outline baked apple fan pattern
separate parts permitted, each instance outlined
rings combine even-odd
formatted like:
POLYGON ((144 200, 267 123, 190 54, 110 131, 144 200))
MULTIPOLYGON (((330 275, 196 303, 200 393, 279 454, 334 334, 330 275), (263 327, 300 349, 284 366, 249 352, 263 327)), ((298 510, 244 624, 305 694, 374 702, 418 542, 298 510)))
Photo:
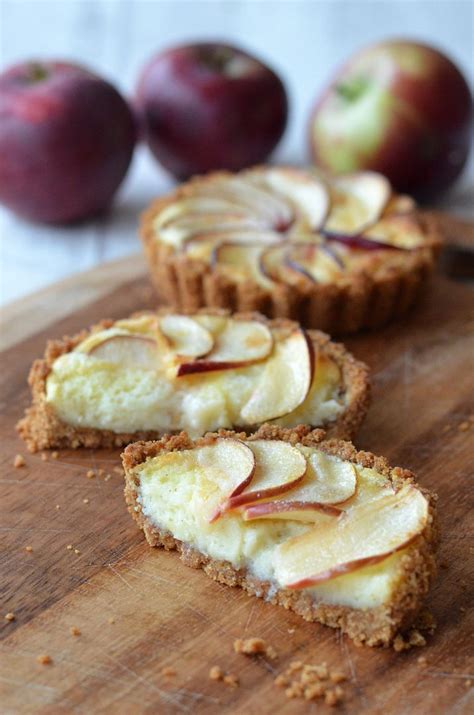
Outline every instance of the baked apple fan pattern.
POLYGON ((381 323, 409 306, 422 280, 431 268, 439 241, 435 227, 420 216, 412 199, 394 193, 388 181, 380 174, 364 172, 332 178, 293 168, 263 167, 235 173, 217 173, 194 179, 170 195, 154 202, 142 218, 142 235, 154 282, 161 296, 174 305, 192 309, 206 305, 237 310, 258 309, 270 316, 296 318, 305 325, 339 333, 381 323), (385 307, 371 305, 375 290, 382 290, 385 307))

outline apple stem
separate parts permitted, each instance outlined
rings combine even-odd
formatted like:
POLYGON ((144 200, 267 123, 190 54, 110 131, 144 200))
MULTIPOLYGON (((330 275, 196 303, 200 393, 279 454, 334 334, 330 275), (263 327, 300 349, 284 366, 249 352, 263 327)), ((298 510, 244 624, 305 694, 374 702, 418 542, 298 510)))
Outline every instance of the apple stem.
POLYGON ((48 76, 48 72, 46 68, 42 65, 38 63, 31 63, 28 68, 28 80, 31 82, 39 82, 45 80, 48 76))
POLYGON ((366 90, 369 84, 367 78, 361 77, 357 77, 352 80, 340 83, 335 86, 336 93, 342 98, 349 102, 356 101, 366 90))

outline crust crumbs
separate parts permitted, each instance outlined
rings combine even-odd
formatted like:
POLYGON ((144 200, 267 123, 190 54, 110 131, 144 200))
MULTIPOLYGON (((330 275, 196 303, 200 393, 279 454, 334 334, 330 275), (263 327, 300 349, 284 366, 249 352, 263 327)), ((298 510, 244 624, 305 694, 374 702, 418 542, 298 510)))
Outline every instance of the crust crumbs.
POLYGON ((37 656, 37 662, 42 665, 49 665, 53 662, 51 657, 47 654, 41 654, 37 656))
POLYGON ((315 700, 323 697, 327 705, 334 706, 340 703, 344 697, 344 692, 339 683, 347 680, 347 676, 339 670, 330 670, 325 662, 318 664, 305 664, 300 661, 291 662, 285 671, 275 678, 274 683, 278 688, 285 688, 285 694, 288 699, 301 698, 307 700, 315 700))
POLYGON ((293 429, 264 425, 251 436, 223 429, 193 441, 185 432, 175 435, 168 435, 157 441, 141 442, 129 445, 121 455, 125 473, 125 498, 130 512, 151 546, 161 546, 168 550, 176 549, 184 563, 195 568, 202 568, 208 576, 220 583, 232 586, 240 586, 251 595, 261 597, 296 612, 308 621, 316 621, 344 631, 358 644, 390 646, 398 634, 412 628, 436 571, 435 550, 438 538, 435 514, 436 495, 419 486, 418 487, 429 503, 429 520, 424 530, 409 546, 400 561, 399 586, 391 602, 365 612, 347 607, 314 602, 305 591, 275 590, 269 582, 263 582, 253 577, 244 569, 235 569, 229 562, 213 560, 153 525, 136 507, 138 479, 134 472, 135 467, 163 452, 178 451, 211 444, 219 438, 228 438, 280 440, 316 447, 323 452, 377 471, 397 490, 408 482, 415 483, 413 472, 397 467, 391 467, 386 459, 364 451, 358 451, 352 443, 335 439, 326 439, 325 431, 301 425, 293 429))
MULTIPOLYGON (((118 434, 108 430, 74 427, 63 422, 57 417, 52 406, 46 402, 46 381, 56 359, 62 355, 70 352, 88 336, 112 326, 115 322, 111 320, 102 320, 88 330, 84 330, 72 337, 65 336, 62 340, 48 341, 43 359, 36 359, 31 368, 28 379, 32 395, 32 405, 25 411, 25 415, 17 424, 17 431, 25 441, 29 451, 34 452, 51 447, 68 448, 107 448, 122 447, 138 440, 158 439, 163 435, 154 431, 118 434)), ((336 363, 341 370, 343 386, 346 391, 346 409, 334 422, 326 424, 325 428, 332 436, 343 439, 351 438, 355 435, 363 420, 370 404, 370 384, 367 366, 353 357, 342 344, 332 342, 329 336, 319 331, 309 330, 308 334, 317 350, 325 351, 336 363)), ((278 319, 271 321, 256 312, 243 312, 232 315, 233 319, 244 320, 253 319, 270 326, 292 329, 298 324, 288 319, 278 319)), ((207 308, 195 311, 180 311, 184 314, 199 313, 225 316, 230 315, 230 311, 207 308)), ((153 313, 146 311, 135 313, 131 317, 150 314, 157 315, 165 315, 172 311, 168 308, 163 308, 153 313)), ((93 478, 93 470, 89 470, 88 475, 93 478)))
POLYGON ((16 468, 20 468, 25 466, 26 464, 24 457, 20 454, 17 454, 14 459, 13 462, 13 466, 16 468))
POLYGON ((271 659, 277 659, 277 654, 275 650, 271 645, 267 645, 263 639, 254 637, 243 639, 236 639, 233 644, 233 648, 235 653, 248 656, 263 655, 271 659))

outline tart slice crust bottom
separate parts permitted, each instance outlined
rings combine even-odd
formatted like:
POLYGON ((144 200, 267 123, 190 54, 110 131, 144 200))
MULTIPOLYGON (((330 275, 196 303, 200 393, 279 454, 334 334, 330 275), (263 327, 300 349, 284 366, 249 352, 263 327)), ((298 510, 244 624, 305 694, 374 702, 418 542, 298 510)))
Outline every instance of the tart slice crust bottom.
MULTIPOLYGON (((184 564, 193 568, 200 568, 213 580, 229 586, 239 586, 248 593, 295 612, 305 620, 340 629, 358 644, 373 646, 390 646, 396 635, 413 625, 436 572, 435 549, 437 542, 437 528, 435 518, 436 496, 424 489, 420 489, 429 501, 430 515, 429 524, 403 555, 397 589, 390 603, 370 609, 357 609, 346 606, 318 603, 306 592, 275 588, 275 584, 257 579, 245 569, 237 569, 230 562, 213 559, 175 538, 170 533, 155 526, 143 514, 137 499, 137 479, 131 470, 148 458, 153 457, 163 451, 186 449, 205 444, 219 436, 246 438, 243 434, 223 430, 194 442, 185 434, 166 437, 156 442, 142 442, 129 445, 122 456, 125 473, 125 499, 130 513, 143 532, 150 546, 178 551, 184 564)), ((358 452, 350 442, 333 439, 327 440, 325 431, 301 427, 294 429, 277 428, 264 425, 250 439, 280 439, 313 447, 368 468, 372 468, 385 475, 396 485, 415 480, 412 473, 397 467, 392 469, 384 459, 367 452, 358 452)))

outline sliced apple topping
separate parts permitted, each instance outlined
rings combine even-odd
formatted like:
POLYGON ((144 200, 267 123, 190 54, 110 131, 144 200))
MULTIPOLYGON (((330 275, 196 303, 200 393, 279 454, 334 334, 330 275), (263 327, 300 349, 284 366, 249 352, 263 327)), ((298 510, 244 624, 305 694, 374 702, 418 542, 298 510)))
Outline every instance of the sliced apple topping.
POLYGON ((391 196, 391 186, 387 179, 380 174, 373 172, 368 171, 339 176, 333 179, 334 196, 330 213, 325 225, 325 231, 339 235, 358 235, 379 220, 391 196))
MULTIPOLYGON (((220 515, 220 506, 225 498, 239 494, 251 482, 255 469, 255 458, 251 449, 240 440, 219 438, 214 444, 189 451, 190 457, 203 472, 203 477, 200 481, 200 488, 202 496, 202 509, 205 520, 212 522, 220 515)), ((171 453, 179 456, 181 452, 171 453)))
POLYGON ((319 523, 304 534, 288 540, 277 548, 274 562, 276 579, 282 586, 292 589, 308 588, 381 561, 407 546, 423 531, 429 519, 428 502, 420 491, 408 483, 395 493, 355 507, 338 518, 319 523))
POLYGON ((277 336, 272 355, 268 359, 264 370, 252 394, 242 410, 241 415, 245 424, 252 425, 281 417, 295 410, 305 399, 310 389, 312 381, 314 368, 314 357, 312 344, 304 330, 300 328, 290 332, 284 331, 278 336, 276 330, 273 337, 277 336))
POLYGON ((244 505, 281 494, 295 487, 304 477, 307 467, 307 463, 304 456, 298 449, 287 442, 266 440, 255 440, 247 443, 254 454, 256 462, 256 469, 249 486, 237 495, 232 495, 223 507, 223 511, 231 510, 244 505))
POLYGON ((333 505, 347 501, 355 494, 357 483, 357 472, 352 464, 316 451, 311 451, 308 456, 307 472, 304 478, 295 488, 274 500, 247 506, 244 513, 244 520, 262 519, 287 519, 305 521, 315 521, 321 513, 330 516, 339 516, 342 510, 333 505))
POLYGON ((160 330, 170 342, 171 348, 178 356, 189 357, 198 357, 207 354, 212 350, 214 343, 212 335, 201 325, 192 318, 183 315, 169 314, 160 319, 160 330))
POLYGON ((236 204, 226 200, 217 198, 189 197, 180 200, 169 205, 158 214, 154 222, 155 228, 159 230, 169 225, 169 224, 183 216, 190 216, 215 214, 220 215, 239 213, 241 216, 245 215, 245 211, 240 211, 236 204))
POLYGON ((334 251, 324 244, 296 243, 289 247, 285 256, 285 261, 289 268, 296 271, 311 281, 317 283, 324 282, 335 279, 340 276, 344 268, 344 264, 334 251))
MULTIPOLYGON (((342 511, 334 505, 347 501, 354 495, 357 485, 357 474, 354 466, 350 463, 325 454, 321 452, 312 450, 307 457, 307 469, 305 477, 295 488, 274 500, 247 506, 244 515, 244 520, 249 520, 265 518, 313 521, 322 513, 331 516, 339 516, 342 511)), ((239 496, 244 497, 245 492, 239 496)))
POLYGON ((293 219, 293 213, 290 206, 283 200, 249 181, 249 177, 234 177, 223 179, 208 185, 204 184, 196 188, 196 196, 211 196, 225 199, 239 206, 239 210, 244 210, 246 214, 264 222, 267 227, 274 227, 280 225, 289 225, 293 219))
POLYGON ((269 356, 273 347, 273 335, 267 326, 257 321, 235 320, 229 320, 225 326, 215 338, 214 348, 203 359, 181 364, 178 369, 177 377, 197 373, 228 369, 245 366, 262 360, 269 356))
POLYGON ((256 243, 247 243, 225 242, 216 247, 211 261, 214 265, 218 265, 225 269, 231 271, 233 275, 242 279, 252 278, 263 287, 271 288, 273 284, 261 271, 260 260, 264 247, 260 242, 256 243))
POLYGON ((150 370, 155 370, 158 366, 159 358, 157 344, 153 338, 142 335, 115 335, 108 338, 91 348, 89 354, 101 360, 122 365, 126 367, 132 367, 150 370))
POLYGON ((310 229, 317 230, 323 225, 328 213, 330 200, 328 191, 323 182, 307 173, 300 170, 294 170, 290 168, 277 168, 264 171, 265 180, 272 189, 286 197, 295 208, 297 215, 304 219, 310 229))

